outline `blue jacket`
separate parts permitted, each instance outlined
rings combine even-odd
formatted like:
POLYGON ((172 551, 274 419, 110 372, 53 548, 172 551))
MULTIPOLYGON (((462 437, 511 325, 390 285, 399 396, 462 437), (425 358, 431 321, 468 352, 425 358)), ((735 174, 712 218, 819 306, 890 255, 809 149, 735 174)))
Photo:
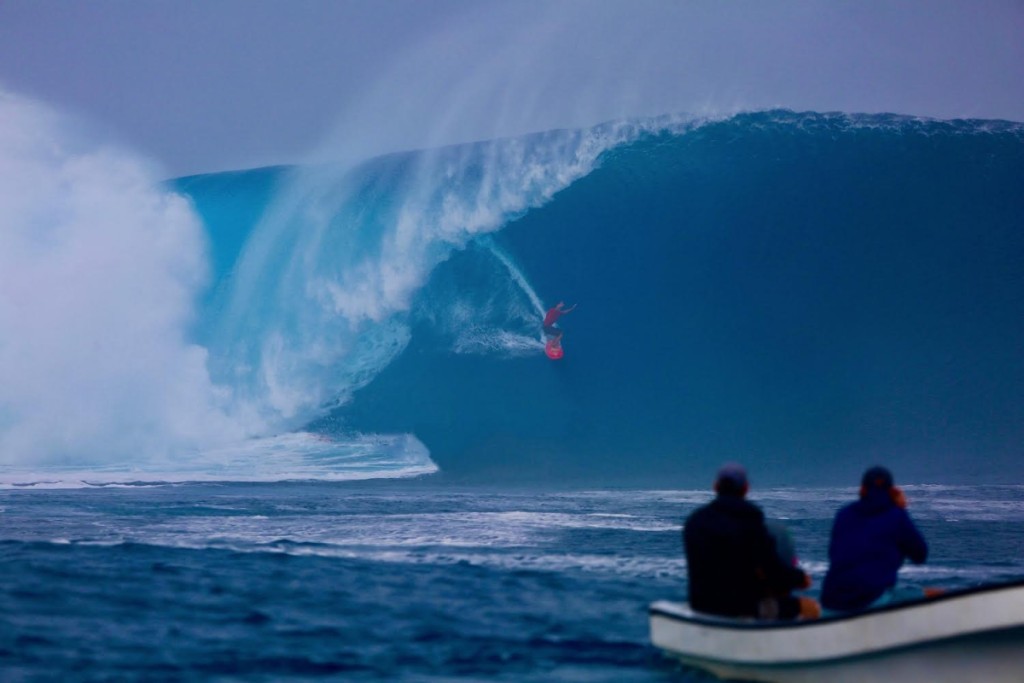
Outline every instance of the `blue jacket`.
POLYGON ((898 571, 906 558, 917 564, 923 563, 927 558, 928 548, 926 542, 906 511, 892 501, 887 491, 876 490, 859 500, 843 507, 836 515, 832 530, 829 549, 830 566, 823 583, 821 602, 824 607, 835 610, 857 610, 868 606, 896 584, 898 571))

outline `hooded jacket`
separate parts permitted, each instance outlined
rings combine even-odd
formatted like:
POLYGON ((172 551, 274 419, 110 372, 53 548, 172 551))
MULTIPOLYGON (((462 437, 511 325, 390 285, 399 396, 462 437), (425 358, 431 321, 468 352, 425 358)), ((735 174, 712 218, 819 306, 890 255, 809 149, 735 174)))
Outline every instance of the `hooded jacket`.
POLYGON ((684 524, 683 537, 689 576, 689 601, 693 610, 727 616, 756 616, 760 599, 772 594, 787 594, 804 583, 805 573, 798 568, 784 563, 776 551, 775 542, 766 527, 763 513, 758 507, 739 496, 720 494, 715 500, 693 512, 684 524))
POLYGON ((861 609, 868 606, 896 584, 898 571, 907 557, 917 565, 926 561, 928 550, 926 542, 906 511, 894 503, 887 490, 873 489, 859 500, 843 507, 836 515, 832 529, 829 550, 830 565, 823 583, 820 603, 828 609, 845 611, 861 609))

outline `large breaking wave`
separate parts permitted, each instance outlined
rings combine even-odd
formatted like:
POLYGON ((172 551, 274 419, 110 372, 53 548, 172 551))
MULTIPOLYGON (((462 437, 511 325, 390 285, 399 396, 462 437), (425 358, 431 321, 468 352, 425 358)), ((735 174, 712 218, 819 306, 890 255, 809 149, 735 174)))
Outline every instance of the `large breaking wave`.
MULTIPOLYGON (((34 394, 25 380, 3 390, 2 431, 6 463, 96 463, 106 466, 102 479, 345 478, 445 472, 454 477, 562 482, 701 481, 715 462, 741 457, 776 482, 853 476, 867 461, 884 460, 922 479, 1013 475, 1024 435, 1024 265, 1022 130, 1018 124, 777 111, 701 121, 678 118, 624 122, 380 157, 353 168, 324 165, 184 177, 159 190, 149 174, 127 192, 104 167, 75 181, 111 189, 114 198, 149 197, 150 214, 127 214, 123 235, 103 221, 89 232, 90 251, 133 264, 111 289, 73 288, 85 298, 54 309, 42 332, 22 329, 10 301, 3 312, 3 365, 48 377, 48 393, 34 394), (545 306, 562 299, 581 304, 565 321, 567 358, 556 365, 542 356, 539 323, 545 306), (96 433, 67 430, 52 418, 88 396, 96 433), (69 310, 120 311, 123 318, 82 328, 65 326, 69 310), (124 339, 121 351, 107 357, 98 340, 110 331, 124 339), (158 318, 153 337, 133 331, 143 311, 158 318), (142 374, 120 372, 125 352, 146 360, 142 374), (63 374, 68 362, 92 369, 79 385, 63 374), (149 404, 138 396, 177 397, 149 404), (203 262, 213 275, 202 285, 203 262)), ((34 251, 25 232, 5 229, 5 240, 18 239, 3 285, 43 311, 69 267, 48 251, 34 251)), ((65 180, 52 180, 50 193, 30 195, 33 208, 50 204, 65 180)), ((19 204, 2 215, 28 215, 19 204)), ((56 161, 41 173, 58 177, 56 161)))

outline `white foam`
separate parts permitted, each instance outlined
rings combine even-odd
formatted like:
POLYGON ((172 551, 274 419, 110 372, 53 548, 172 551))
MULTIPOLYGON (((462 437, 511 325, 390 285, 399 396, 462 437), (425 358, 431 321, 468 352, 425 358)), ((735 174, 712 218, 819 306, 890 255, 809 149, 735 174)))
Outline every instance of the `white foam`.
POLYGON ((0 292, 0 463, 106 462, 122 459, 168 458, 181 451, 244 436, 247 428, 225 411, 226 389, 213 385, 206 371, 206 350, 186 341, 194 299, 206 278, 205 247, 200 224, 186 199, 161 189, 152 168, 132 153, 90 141, 76 126, 42 105, 0 90, 0 292))
POLYGON ((381 478, 400 478, 431 474, 438 470, 423 443, 410 434, 386 435, 353 435, 339 440, 303 431, 270 437, 246 440, 201 451, 180 454, 175 462, 158 461, 124 462, 91 467, 87 469, 59 466, 25 468, 16 466, 0 466, 0 488, 68 488, 160 485, 189 482, 234 482, 323 481, 350 481, 381 478))
POLYGON ((453 351, 460 354, 493 355, 508 357, 518 357, 535 355, 544 349, 544 344, 533 337, 503 329, 478 326, 473 326, 461 333, 457 338, 453 346, 453 351))

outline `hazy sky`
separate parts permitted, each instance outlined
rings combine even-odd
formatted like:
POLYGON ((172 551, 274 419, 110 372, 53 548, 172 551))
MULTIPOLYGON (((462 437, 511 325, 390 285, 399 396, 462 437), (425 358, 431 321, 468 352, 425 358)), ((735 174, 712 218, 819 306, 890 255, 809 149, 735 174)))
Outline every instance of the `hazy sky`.
POLYGON ((159 161, 168 176, 295 161, 316 157, 361 156, 398 149, 597 122, 623 116, 687 112, 708 113, 771 107, 870 112, 887 111, 944 118, 971 117, 1024 120, 1024 0, 807 0, 801 1, 489 0, 0 0, 0 89, 43 101, 92 123, 98 132, 159 161))

